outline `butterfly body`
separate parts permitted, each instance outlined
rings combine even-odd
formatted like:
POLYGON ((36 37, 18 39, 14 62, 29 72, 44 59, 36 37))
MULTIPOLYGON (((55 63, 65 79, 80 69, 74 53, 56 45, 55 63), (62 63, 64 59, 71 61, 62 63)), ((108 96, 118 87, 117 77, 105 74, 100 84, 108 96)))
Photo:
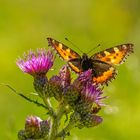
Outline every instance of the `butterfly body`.
POLYGON ((87 54, 84 53, 82 56, 81 61, 81 65, 82 71, 86 71, 86 70, 94 68, 93 67, 92 60, 89 58, 88 58, 87 54))
POLYGON ((77 53, 65 45, 51 38, 47 38, 48 40, 48 44, 53 48, 54 48, 59 56, 68 63, 69 67, 75 72, 79 74, 89 69, 92 69, 92 72, 93 82, 97 84, 108 84, 108 82, 115 78, 116 73, 117 75, 116 69, 114 66, 114 65, 118 65, 123 63, 127 55, 128 55, 133 52, 133 44, 130 43, 126 44, 119 45, 105 50, 100 52, 95 53, 95 54, 90 57, 85 53, 81 56, 77 53))

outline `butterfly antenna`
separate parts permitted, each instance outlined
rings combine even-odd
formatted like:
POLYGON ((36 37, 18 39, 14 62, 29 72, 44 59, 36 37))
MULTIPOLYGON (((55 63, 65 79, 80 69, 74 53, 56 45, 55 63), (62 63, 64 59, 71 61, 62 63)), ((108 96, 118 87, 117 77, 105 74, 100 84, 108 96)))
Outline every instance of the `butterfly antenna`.
POLYGON ((93 48, 88 52, 86 53, 88 54, 92 52, 94 50, 101 46, 99 43, 97 46, 93 48))
POLYGON ((67 41, 76 48, 82 53, 83 53, 77 45, 76 45, 67 38, 64 39, 67 41))

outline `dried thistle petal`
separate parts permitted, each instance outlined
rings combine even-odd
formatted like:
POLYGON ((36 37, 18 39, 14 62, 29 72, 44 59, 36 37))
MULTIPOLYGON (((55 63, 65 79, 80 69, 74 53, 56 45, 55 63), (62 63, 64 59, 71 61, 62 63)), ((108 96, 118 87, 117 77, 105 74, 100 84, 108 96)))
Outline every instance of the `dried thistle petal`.
POLYGON ((68 68, 68 66, 64 65, 66 66, 64 66, 60 69, 59 76, 61 79, 61 84, 64 88, 70 85, 71 81, 71 77, 70 72, 68 68))
POLYGON ((59 75, 57 76, 52 76, 49 81, 46 91, 46 94, 47 92, 50 96, 49 97, 55 96, 54 97, 56 98, 54 99, 61 100, 63 95, 63 90, 67 88, 70 84, 71 80, 70 76, 70 72, 67 66, 63 66, 60 70, 59 75))

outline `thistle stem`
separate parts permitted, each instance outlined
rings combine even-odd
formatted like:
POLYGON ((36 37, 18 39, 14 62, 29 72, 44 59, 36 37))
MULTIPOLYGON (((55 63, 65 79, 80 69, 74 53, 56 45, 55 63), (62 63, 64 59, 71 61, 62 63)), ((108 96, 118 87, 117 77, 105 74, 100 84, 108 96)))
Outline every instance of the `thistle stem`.
POLYGON ((53 109, 51 104, 49 98, 46 98, 44 95, 42 98, 44 103, 45 103, 46 106, 49 112, 47 113, 54 118, 56 117, 56 113, 54 111, 54 109, 53 109))
POLYGON ((72 122, 68 122, 70 123, 61 131, 57 134, 57 137, 65 137, 67 134, 68 136, 68 134, 70 131, 75 125, 75 121, 70 121, 72 122))
POLYGON ((52 122, 52 126, 50 135, 50 139, 48 140, 60 140, 64 138, 61 137, 57 138, 59 137, 55 137, 57 136, 60 124, 60 121, 65 111, 65 105, 63 102, 61 103, 60 104, 57 111, 56 115, 57 116, 53 118, 52 122))
POLYGON ((64 137, 69 134, 70 130, 75 127, 76 123, 79 121, 79 117, 80 117, 78 113, 73 113, 71 116, 71 118, 67 126, 61 131, 57 134, 57 137, 64 137))

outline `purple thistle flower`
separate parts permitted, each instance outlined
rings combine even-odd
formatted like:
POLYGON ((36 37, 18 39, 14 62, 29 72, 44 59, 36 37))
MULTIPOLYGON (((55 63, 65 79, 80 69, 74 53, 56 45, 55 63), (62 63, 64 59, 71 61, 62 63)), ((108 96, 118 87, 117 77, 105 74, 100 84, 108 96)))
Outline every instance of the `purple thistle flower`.
POLYGON ((30 50, 28 53, 29 54, 25 54, 23 55, 23 59, 21 58, 18 59, 16 63, 19 68, 24 72, 32 75, 33 76, 39 75, 41 74, 45 75, 48 71, 53 65, 54 58, 50 50, 48 51, 45 50, 47 49, 39 49, 35 52, 34 52, 30 50))
POLYGON ((95 104, 100 106, 104 104, 101 102, 101 98, 102 99, 107 97, 102 97, 101 95, 103 94, 102 90, 98 87, 96 86, 98 85, 93 85, 93 83, 88 82, 81 92, 81 96, 84 100, 88 102, 95 103, 95 104))
POLYGON ((92 70, 90 69, 86 71, 82 73, 81 73, 77 79, 78 80, 82 82, 86 82, 90 80, 91 82, 92 78, 92 70))
POLYGON ((85 87, 87 83, 88 82, 92 82, 92 70, 90 69, 80 74, 78 78, 73 82, 73 84, 80 92, 83 88, 84 87, 85 87))

